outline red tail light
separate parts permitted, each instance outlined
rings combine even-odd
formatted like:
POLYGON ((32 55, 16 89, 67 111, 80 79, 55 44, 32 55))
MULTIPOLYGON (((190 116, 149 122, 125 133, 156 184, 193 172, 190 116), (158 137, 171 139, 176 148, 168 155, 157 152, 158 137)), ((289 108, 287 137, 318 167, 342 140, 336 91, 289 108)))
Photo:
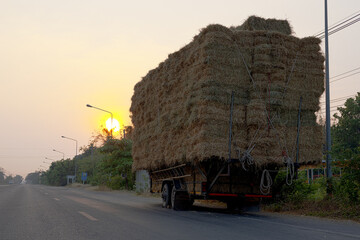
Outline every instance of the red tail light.
POLYGON ((201 186, 203 187, 201 189, 202 193, 206 193, 207 191, 207 182, 202 182, 201 186))

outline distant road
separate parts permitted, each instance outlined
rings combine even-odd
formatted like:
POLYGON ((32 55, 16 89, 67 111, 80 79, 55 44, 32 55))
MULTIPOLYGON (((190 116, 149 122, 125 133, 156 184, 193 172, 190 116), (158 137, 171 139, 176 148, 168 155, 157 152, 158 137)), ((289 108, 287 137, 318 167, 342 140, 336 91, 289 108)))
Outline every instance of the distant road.
POLYGON ((39 186, 40 185, 11 185, 0 188, 0 240, 10 239, 19 240, 24 239, 45 240, 62 239, 88 239, 122 239, 126 240, 139 239, 162 239, 166 240, 181 239, 191 239, 195 240, 204 239, 262 239, 290 240, 335 239, 360 239, 360 224, 348 221, 334 221, 315 218, 263 213, 233 214, 204 208, 196 207, 189 211, 175 211, 161 208, 160 199, 148 197, 142 197, 123 192, 98 192, 72 188, 39 186))

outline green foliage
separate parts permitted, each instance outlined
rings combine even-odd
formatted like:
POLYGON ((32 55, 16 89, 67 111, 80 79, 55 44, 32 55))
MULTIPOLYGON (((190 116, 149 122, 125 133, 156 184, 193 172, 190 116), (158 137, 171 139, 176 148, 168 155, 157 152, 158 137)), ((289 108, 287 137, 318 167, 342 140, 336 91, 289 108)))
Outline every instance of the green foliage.
POLYGON ((348 160, 344 161, 344 168, 343 175, 338 185, 336 186, 335 187, 335 191, 337 198, 341 199, 343 202, 351 204, 360 204, 360 154, 359 154, 355 156, 350 160, 348 160))
POLYGON ((280 172, 275 179, 274 186, 278 190, 279 194, 279 199, 284 202, 290 202, 297 206, 301 206, 302 203, 306 200, 311 200, 318 201, 323 199, 326 195, 326 182, 324 178, 319 178, 315 180, 312 184, 308 184, 306 174, 307 173, 303 171, 299 172, 298 179, 294 179, 291 185, 286 185, 286 172, 280 172))
POLYGON ((53 162, 48 171, 43 174, 42 182, 50 185, 54 185, 58 186, 66 184, 66 175, 74 175, 75 163, 77 167, 77 174, 76 178, 78 182, 81 182, 81 173, 85 171, 88 175, 86 183, 94 185, 103 185, 111 188, 112 189, 125 189, 132 190, 135 182, 134 174, 132 172, 132 157, 131 153, 132 147, 132 142, 127 139, 114 139, 110 137, 108 132, 105 132, 105 135, 97 135, 89 145, 81 148, 82 153, 71 160, 53 162))
POLYGON ((337 124, 334 125, 331 130, 333 143, 332 148, 332 156, 340 160, 346 159, 350 159, 354 156, 360 154, 360 97, 360 92, 358 92, 356 97, 347 99, 343 107, 338 108, 340 115, 336 114, 333 115, 337 120, 337 124))
POLYGON ((131 169, 132 167, 132 154, 131 156, 132 142, 127 139, 117 140, 119 139, 108 139, 104 144, 99 150, 104 156, 103 160, 98 164, 98 170, 100 175, 98 179, 102 180, 101 184, 105 184, 109 187, 113 189, 133 189, 135 179, 131 169), (107 175, 109 178, 103 178, 102 175, 107 175))
POLYGON ((22 176, 18 175, 15 176, 11 175, 7 176, 4 169, 0 167, 0 184, 20 184, 22 182, 23 178, 22 176))
POLYGON ((26 179, 27 184, 39 184, 40 180, 40 173, 39 171, 35 171, 35 172, 30 173, 26 176, 25 181, 26 179))
POLYGON ((6 180, 5 170, 4 169, 0 167, 0 184, 6 184, 5 178, 6 180))
POLYGON ((351 203, 360 203, 360 93, 359 91, 355 97, 347 99, 343 107, 338 108, 340 115, 335 114, 334 116, 337 120, 337 124, 332 127, 332 137, 333 141, 332 150, 332 154, 344 168, 344 173, 338 186, 335 186, 335 190, 336 196, 344 202, 351 203))
POLYGON ((20 184, 22 182, 23 178, 23 177, 19 175, 15 175, 15 177, 12 177, 11 175, 14 184, 20 184))
POLYGON ((338 122, 331 128, 333 141, 331 154, 333 159, 336 159, 335 165, 343 169, 341 178, 332 178, 329 180, 322 178, 317 179, 311 184, 307 183, 306 175, 300 175, 298 179, 293 181, 291 186, 286 185, 286 174, 283 172, 278 174, 274 183, 274 187, 279 196, 279 201, 275 203, 271 204, 269 208, 275 211, 294 211, 303 214, 320 216, 341 217, 360 220, 360 93, 357 93, 357 97, 348 99, 345 103, 344 107, 338 108, 340 115, 334 115, 338 122))
POLYGON ((43 184, 47 184, 55 186, 63 186, 67 184, 67 175, 73 175, 75 170, 74 161, 75 160, 65 159, 67 160, 56 161, 51 163, 51 165, 48 170, 41 175, 41 183, 43 184))

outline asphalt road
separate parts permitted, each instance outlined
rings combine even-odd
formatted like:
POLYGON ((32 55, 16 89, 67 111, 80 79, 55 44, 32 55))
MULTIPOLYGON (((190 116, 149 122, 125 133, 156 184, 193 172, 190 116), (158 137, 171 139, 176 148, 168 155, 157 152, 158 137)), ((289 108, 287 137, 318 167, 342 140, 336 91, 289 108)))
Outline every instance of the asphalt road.
POLYGON ((40 186, 34 185, 12 185, 8 186, 0 186, 0 239, 34 239, 38 240, 49 239, 164 239, 273 239, 281 240, 286 239, 360 239, 360 224, 348 221, 327 220, 316 218, 264 213, 253 213, 233 214, 223 211, 199 207, 195 207, 188 211, 176 211, 161 208, 160 199, 151 197, 143 197, 124 192, 99 192, 73 188, 40 186))

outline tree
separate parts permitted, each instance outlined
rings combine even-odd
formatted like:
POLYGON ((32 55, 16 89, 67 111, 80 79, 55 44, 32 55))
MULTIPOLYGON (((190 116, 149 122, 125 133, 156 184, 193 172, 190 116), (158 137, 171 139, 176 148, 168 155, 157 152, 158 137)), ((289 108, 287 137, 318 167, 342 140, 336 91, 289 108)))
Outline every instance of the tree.
POLYGON ((5 177, 6 179, 5 170, 4 169, 0 167, 0 184, 5 184, 5 177))
POLYGON ((347 99, 343 107, 338 108, 340 115, 336 114, 333 116, 337 119, 337 123, 332 128, 332 135, 333 141, 332 152, 333 156, 339 160, 344 160, 339 162, 344 169, 344 173, 340 181, 340 185, 338 187, 338 196, 343 199, 351 203, 358 204, 360 203, 360 93, 359 91, 355 97, 347 99))
POLYGON ((19 184, 23 181, 23 177, 19 175, 16 175, 14 178, 14 182, 15 184, 19 184))
POLYGON ((29 173, 25 178, 25 179, 28 185, 29 184, 39 184, 40 176, 40 172, 38 171, 34 171, 36 172, 29 173))
POLYGON ((338 110, 340 113, 340 115, 334 113, 334 116, 337 122, 332 128, 332 136, 333 142, 332 149, 332 153, 335 158, 342 159, 350 159, 354 157, 360 153, 360 148, 359 150, 360 142, 360 92, 358 92, 355 98, 351 98, 347 99, 343 107, 339 107, 338 110))
POLYGON ((100 162, 99 167, 101 176, 107 175, 111 175, 111 181, 106 182, 108 186, 114 189, 119 189, 124 188, 128 190, 132 189, 134 184, 134 177, 132 171, 132 164, 133 162, 131 152, 132 148, 132 144, 131 140, 125 138, 120 140, 116 139, 110 139, 100 148, 100 152, 105 155, 104 160, 100 162))
POLYGON ((74 173, 75 166, 74 165, 74 160, 66 159, 67 160, 55 161, 57 162, 52 162, 49 168, 46 172, 42 173, 41 176, 42 184, 47 184, 55 186, 63 186, 67 184, 67 175, 73 175, 74 173))

